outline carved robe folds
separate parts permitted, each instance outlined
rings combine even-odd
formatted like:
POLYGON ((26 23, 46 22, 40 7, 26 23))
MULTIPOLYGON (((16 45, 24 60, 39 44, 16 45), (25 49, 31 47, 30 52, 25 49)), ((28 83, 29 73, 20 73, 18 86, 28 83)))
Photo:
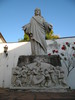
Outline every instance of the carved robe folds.
POLYGON ((32 55, 46 55, 47 53, 47 46, 45 38, 46 32, 47 30, 49 32, 52 28, 52 26, 46 22, 45 21, 43 17, 39 16, 34 16, 33 18, 32 16, 30 23, 24 26, 23 27, 23 31, 24 29, 25 33, 29 34, 29 35, 31 38, 31 45, 32 55))

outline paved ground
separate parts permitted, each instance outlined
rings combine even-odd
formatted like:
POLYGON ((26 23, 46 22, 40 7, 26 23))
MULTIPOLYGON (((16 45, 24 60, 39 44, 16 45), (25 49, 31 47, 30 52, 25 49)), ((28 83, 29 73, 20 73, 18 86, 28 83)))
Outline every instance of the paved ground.
POLYGON ((73 91, 62 93, 57 93, 47 92, 49 93, 45 92, 32 92, 18 91, 13 91, 8 89, 4 89, 0 88, 0 100, 75 100, 75 90, 73 91))

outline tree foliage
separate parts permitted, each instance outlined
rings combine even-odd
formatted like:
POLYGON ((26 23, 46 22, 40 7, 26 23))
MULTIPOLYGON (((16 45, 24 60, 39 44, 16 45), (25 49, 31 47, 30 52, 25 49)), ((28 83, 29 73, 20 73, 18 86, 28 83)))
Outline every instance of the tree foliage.
POLYGON ((60 37, 58 35, 54 35, 54 33, 52 29, 50 33, 46 33, 46 40, 53 39, 58 39, 60 37))
MULTIPOLYGON (((54 39, 58 39, 60 37, 58 35, 54 35, 54 33, 52 29, 50 33, 46 33, 46 38, 45 36, 46 40, 54 39)), ((25 33, 24 36, 24 38, 19 40, 19 42, 30 41, 30 39, 28 35, 28 34, 25 33)))
POLYGON ((25 33, 24 36, 24 38, 19 40, 19 42, 23 42, 28 41, 30 40, 28 34, 25 33))

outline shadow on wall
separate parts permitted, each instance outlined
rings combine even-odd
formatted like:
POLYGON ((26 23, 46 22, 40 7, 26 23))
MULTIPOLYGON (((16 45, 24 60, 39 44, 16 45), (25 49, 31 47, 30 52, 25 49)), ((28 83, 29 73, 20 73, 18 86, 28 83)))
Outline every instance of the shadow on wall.
POLYGON ((11 83, 12 68, 17 66, 18 57, 21 55, 30 55, 31 53, 31 51, 30 42, 24 42, 20 43, 1 43, 0 46, 0 87, 9 87, 11 83), (7 45, 8 46, 8 50, 7 51, 8 55, 6 57, 6 54, 4 52, 4 46, 7 45))

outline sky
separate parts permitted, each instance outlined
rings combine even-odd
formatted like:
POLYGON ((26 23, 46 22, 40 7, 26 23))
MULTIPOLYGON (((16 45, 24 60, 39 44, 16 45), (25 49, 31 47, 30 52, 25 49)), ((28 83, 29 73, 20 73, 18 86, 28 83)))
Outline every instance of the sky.
POLYGON ((0 31, 7 42, 18 42, 18 40, 23 38, 24 36, 24 31, 22 30, 22 26, 23 26, 30 22, 30 18, 31 19, 33 15, 34 17, 34 12, 35 8, 40 8, 41 10, 41 14, 44 18, 46 21, 47 22, 52 24, 53 26, 53 28, 54 34, 59 36, 60 37, 66 37, 75 36, 75 0, 0 0, 0 31))

